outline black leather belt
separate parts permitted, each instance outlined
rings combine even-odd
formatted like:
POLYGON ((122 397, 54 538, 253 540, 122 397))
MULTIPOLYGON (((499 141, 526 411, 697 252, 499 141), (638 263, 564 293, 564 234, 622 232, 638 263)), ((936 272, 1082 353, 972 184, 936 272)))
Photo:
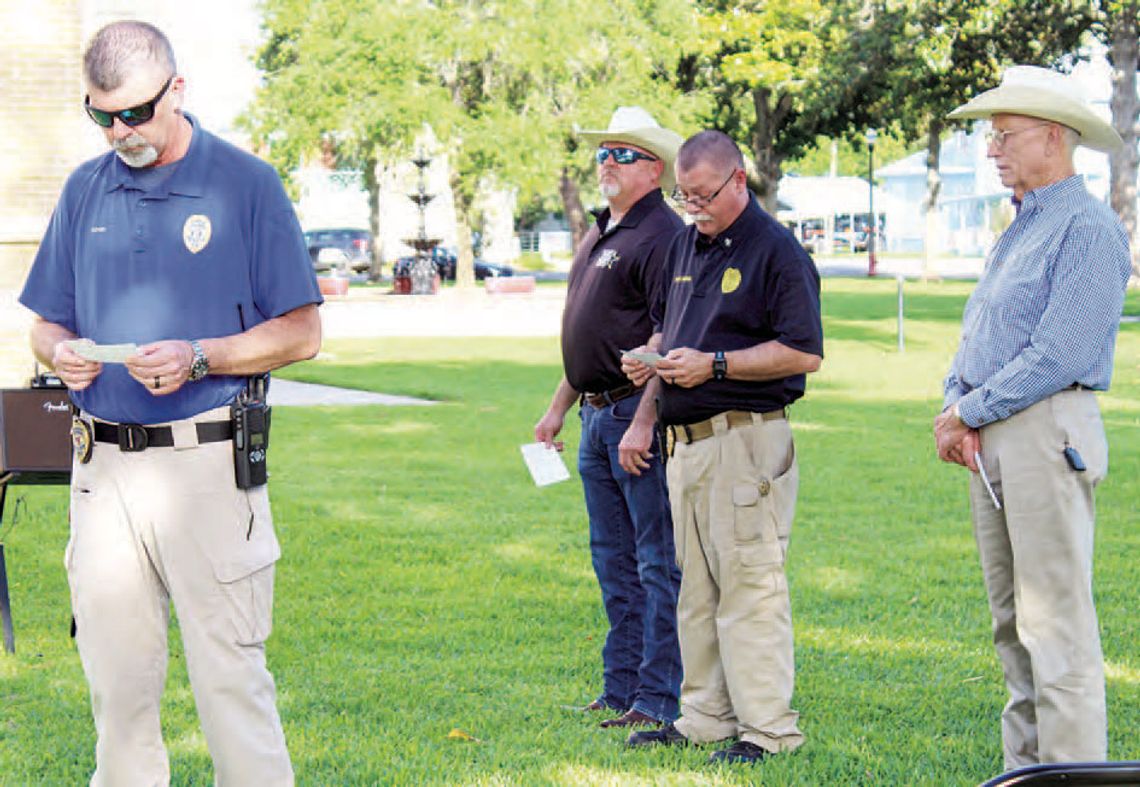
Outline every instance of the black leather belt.
POLYGON ((641 388, 630 383, 624 385, 601 393, 591 393, 587 392, 582 395, 583 400, 594 408, 599 409, 640 392, 641 388))
MULTIPOLYGON (((174 447, 173 433, 170 426, 145 426, 137 424, 118 424, 95 420, 93 424, 93 439, 98 442, 117 444, 122 452, 139 452, 152 447, 174 447)), ((200 422, 195 424, 199 443, 219 442, 231 439, 233 433, 231 421, 200 422)))

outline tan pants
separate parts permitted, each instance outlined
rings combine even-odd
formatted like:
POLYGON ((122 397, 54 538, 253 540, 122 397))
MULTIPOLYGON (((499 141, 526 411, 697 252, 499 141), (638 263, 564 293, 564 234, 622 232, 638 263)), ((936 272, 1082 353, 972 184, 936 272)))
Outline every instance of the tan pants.
POLYGON ((981 430, 982 450, 988 475, 1004 506, 996 510, 978 475, 972 474, 970 493, 975 532, 993 620, 993 637, 1010 697, 1001 717, 1006 769, 1042 762, 1103 761, 1107 754, 1103 661, 1092 591, 1094 520, 1094 487, 1107 473, 1107 445, 1095 395, 1086 391, 1064 391, 981 430), (1072 471, 1061 452, 1067 442, 1079 451, 1088 469, 1084 473, 1072 471))
MULTIPOLYGON (((116 445, 96 442, 89 464, 74 464, 71 491, 71 536, 65 557, 77 630, 77 645, 89 684, 97 735, 95 785, 168 785, 170 778, 167 754, 161 736, 159 712, 168 659, 167 634, 170 601, 178 616, 190 680, 218 785, 289 785, 294 779, 276 706, 274 682, 265 665, 264 642, 270 631, 274 564, 281 553, 273 530, 266 487, 246 492, 234 487, 231 443, 219 442, 181 448, 152 448, 136 453, 121 452, 116 445)), ((228 407, 200 415, 197 420, 228 419, 228 407)), ((196 442, 193 430, 181 429, 178 442, 196 442)))
POLYGON ((761 421, 757 415, 752 425, 729 429, 723 415, 714 418, 714 436, 689 444, 678 443, 666 467, 677 553, 682 579, 678 607, 678 624, 684 675, 681 691, 681 718, 675 723, 678 730, 693 742, 710 742, 736 736, 772 752, 792 750, 804 741, 797 724, 798 715, 790 706, 794 683, 794 658, 790 601, 784 566, 797 493, 798 471, 789 423, 785 420, 761 421))

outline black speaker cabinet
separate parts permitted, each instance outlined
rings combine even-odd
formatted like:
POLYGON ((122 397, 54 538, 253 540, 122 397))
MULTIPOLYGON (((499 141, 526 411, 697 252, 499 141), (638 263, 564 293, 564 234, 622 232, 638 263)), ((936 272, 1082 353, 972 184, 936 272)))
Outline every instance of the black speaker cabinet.
POLYGON ((71 474, 71 407, 66 388, 25 388, 21 389, 0 389, 0 474, 17 473, 17 482, 30 483, 59 483, 59 474, 71 474))

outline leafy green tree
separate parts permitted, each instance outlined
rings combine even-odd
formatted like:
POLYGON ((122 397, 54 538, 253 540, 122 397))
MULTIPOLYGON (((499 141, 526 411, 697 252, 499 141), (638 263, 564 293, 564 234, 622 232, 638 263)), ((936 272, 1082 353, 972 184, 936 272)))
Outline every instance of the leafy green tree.
POLYGON ((884 92, 876 109, 880 125, 897 127, 908 139, 927 138, 927 194, 924 204, 928 216, 927 267, 934 252, 932 224, 942 181, 938 173, 941 139, 950 126, 944 117, 957 106, 998 83, 1005 67, 1014 64, 1053 66, 1076 47, 1096 15, 1095 0, 874 0, 869 6, 874 20, 860 44, 867 57, 890 53, 884 92))
POLYGON ((320 150, 340 165, 363 169, 376 223, 376 162, 406 154, 422 124, 429 123, 448 149, 460 229, 458 277, 473 280, 469 230, 477 222, 475 194, 482 184, 495 181, 516 186, 523 201, 560 191, 567 214, 585 225, 578 189, 585 176, 584 153, 576 149, 573 125, 604 125, 617 103, 639 103, 675 127, 694 100, 679 96, 672 83, 676 46, 692 29, 690 7, 682 0, 615 0, 603 12, 581 0, 517 0, 509 4, 487 0, 408 0, 379 4, 362 0, 265 0, 263 22, 269 40, 257 58, 267 80, 250 115, 250 128, 284 174, 320 150))
POLYGON ((752 153, 757 170, 754 188, 767 210, 775 211, 776 191, 784 161, 797 157, 821 135, 833 136, 864 128, 870 103, 880 89, 876 79, 875 57, 857 64, 851 55, 852 38, 861 25, 861 4, 852 0, 695 0, 699 13, 697 46, 682 62, 677 80, 684 90, 707 91, 713 103, 706 116, 708 124, 733 136, 752 153))

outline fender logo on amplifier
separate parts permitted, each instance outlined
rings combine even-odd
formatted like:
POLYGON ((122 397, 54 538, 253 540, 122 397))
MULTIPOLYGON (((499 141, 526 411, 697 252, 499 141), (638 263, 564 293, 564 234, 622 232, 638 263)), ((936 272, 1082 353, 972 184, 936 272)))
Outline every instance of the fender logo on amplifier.
POLYGON ((71 468, 71 420, 70 407, 66 394, 57 389, 29 388, 25 389, 0 389, 0 472, 33 473, 69 473, 71 468))

